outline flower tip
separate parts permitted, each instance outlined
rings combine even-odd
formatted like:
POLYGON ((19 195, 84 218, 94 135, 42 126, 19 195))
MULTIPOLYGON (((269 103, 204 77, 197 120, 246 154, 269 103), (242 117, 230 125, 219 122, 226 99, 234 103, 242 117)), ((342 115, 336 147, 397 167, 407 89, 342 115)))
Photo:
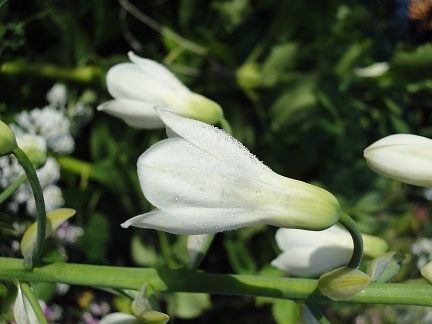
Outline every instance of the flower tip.
POLYGON ((129 228, 130 224, 130 223, 131 222, 127 221, 119 225, 123 228, 129 228))

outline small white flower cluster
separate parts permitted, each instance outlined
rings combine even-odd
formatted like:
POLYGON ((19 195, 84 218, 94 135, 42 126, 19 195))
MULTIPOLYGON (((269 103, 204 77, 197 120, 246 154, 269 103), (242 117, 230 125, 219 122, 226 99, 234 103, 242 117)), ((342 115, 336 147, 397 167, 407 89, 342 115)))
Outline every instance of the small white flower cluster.
POLYGON ((418 240, 411 246, 411 252, 417 256, 418 258, 417 264, 417 268, 420 269, 424 266, 429 262, 432 261, 432 239, 427 238, 423 238, 418 240))
MULTIPOLYGON (((23 111, 15 116, 15 123, 10 125, 15 134, 19 147, 26 152, 33 151, 45 156, 48 150, 57 154, 71 154, 75 148, 75 141, 71 133, 76 133, 83 124, 90 120, 93 115, 93 109, 86 104, 79 102, 70 108, 66 107, 68 103, 68 94, 65 85, 55 84, 48 92, 46 96, 48 105, 42 108, 35 108, 29 111, 23 111)), ((51 211, 62 206, 64 202, 61 190, 56 184, 60 177, 60 167, 55 158, 48 157, 42 167, 36 171, 43 190, 47 212, 51 211)), ((16 181, 24 172, 16 159, 5 156, 0 158, 0 187, 4 189, 16 181)), ((17 212, 21 204, 25 204, 27 214, 36 215, 35 204, 30 186, 26 184, 19 187, 8 204, 8 208, 13 212, 17 212)))
MULTIPOLYGON (((49 157, 44 165, 39 169, 36 172, 40 181, 43 192, 47 213, 64 205, 64 201, 61 190, 55 183, 60 179, 60 166, 54 158, 49 157)), ((36 216, 36 208, 35 203, 30 185, 27 183, 23 183, 14 194, 11 201, 7 205, 12 212, 18 212, 19 206, 25 204, 26 208, 26 212, 30 215, 36 216)), ((1 183, 4 188, 13 183, 20 176, 15 176, 5 177, 4 174, 7 173, 15 175, 20 175, 23 173, 21 167, 16 159, 10 159, 7 157, 2 157, 0 160, 0 166, 2 174, 1 183), (4 167, 5 161, 10 162, 7 167, 4 167)))

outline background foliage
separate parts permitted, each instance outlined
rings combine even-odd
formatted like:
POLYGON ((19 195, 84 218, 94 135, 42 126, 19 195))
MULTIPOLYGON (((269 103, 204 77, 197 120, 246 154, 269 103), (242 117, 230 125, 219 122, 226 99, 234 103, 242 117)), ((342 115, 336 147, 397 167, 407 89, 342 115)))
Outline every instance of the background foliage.
MULTIPOLYGON (((432 133, 430 123, 432 103, 432 55, 430 9, 427 1, 352 0, 348 1, 196 0, 103 1, 3 0, 0 4, 0 113, 2 120, 12 121, 16 113, 46 105, 45 93, 57 82, 67 86, 70 106, 79 101, 95 106, 111 98, 105 87, 105 72, 115 63, 127 61, 126 53, 131 50, 141 56, 165 63, 190 89, 216 101, 221 105, 235 137, 275 171, 283 175, 320 185, 337 195, 345 212, 354 217, 364 232, 381 236, 389 242, 390 248, 406 254, 405 270, 394 281, 419 277, 411 247, 414 242, 431 234, 430 208, 424 192, 377 176, 368 169, 362 155, 363 149, 379 138, 394 133, 412 133, 430 137, 432 133), (355 70, 377 62, 389 62, 389 71, 377 77, 360 77, 355 70)), ((73 223, 85 230, 76 244, 62 245, 63 254, 58 252, 59 242, 52 242, 46 257, 82 263, 179 268, 187 262, 184 237, 147 230, 120 229, 119 224, 132 216, 148 211, 151 207, 140 191, 136 173, 136 160, 149 146, 165 136, 162 130, 149 131, 132 129, 113 117, 95 111, 93 119, 76 135, 76 149, 69 157, 53 154, 62 167, 60 184, 67 206, 78 210, 73 223)), ((297 316, 287 301, 199 295, 173 294, 165 297, 165 307, 178 324, 184 321, 227 323, 233 320, 243 323, 259 321, 285 323, 290 316, 297 316)), ((201 268, 209 272, 276 275, 284 275, 268 264, 279 252, 274 240, 275 228, 262 226, 218 234, 201 268)), ((62 321, 86 321, 82 317, 92 303, 107 302, 112 309, 127 310, 127 300, 92 288, 74 287, 61 297, 53 286, 40 284, 37 289, 48 304, 53 303, 63 308, 62 321)), ((342 322, 379 317, 383 322, 420 313, 416 309, 334 305, 318 305, 332 321, 342 322)), ((8 248, 17 237, 11 226, 14 220, 27 225, 33 220, 23 211, 16 215, 3 208, 0 212, 1 255, 20 256, 8 248)), ((12 298, 5 293, 0 295, 3 306, 12 298)), ((7 307, 2 306, 5 320, 9 318, 7 307)))

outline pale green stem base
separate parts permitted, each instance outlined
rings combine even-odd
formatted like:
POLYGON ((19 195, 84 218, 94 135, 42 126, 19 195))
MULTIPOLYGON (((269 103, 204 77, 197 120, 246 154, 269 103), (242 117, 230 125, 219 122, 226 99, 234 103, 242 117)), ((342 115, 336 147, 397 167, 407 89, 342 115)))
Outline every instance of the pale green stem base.
MULTIPOLYGON (((320 293, 317 287, 318 281, 313 279, 303 279, 221 274, 212 274, 193 271, 144 268, 132 268, 59 263, 52 263, 29 270, 24 267, 22 259, 0 257, 0 280, 17 281, 27 281, 58 282, 77 285, 139 290, 143 284, 149 283, 155 291, 166 292, 184 292, 250 296, 259 296, 273 298, 290 299, 298 301, 329 301, 329 299, 320 293)), ((387 283, 383 284, 371 283, 365 290, 345 302, 372 304, 390 304, 432 306, 432 286, 425 284, 397 284, 387 283)))

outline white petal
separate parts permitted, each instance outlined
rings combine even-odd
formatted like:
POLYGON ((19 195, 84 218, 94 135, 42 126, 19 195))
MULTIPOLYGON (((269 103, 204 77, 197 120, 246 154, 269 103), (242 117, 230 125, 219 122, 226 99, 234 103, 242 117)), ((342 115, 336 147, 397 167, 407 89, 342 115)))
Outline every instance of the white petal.
POLYGON ((209 237, 209 235, 188 235, 186 247, 188 252, 189 258, 189 264, 191 269, 195 262, 195 261, 200 254, 202 253, 203 249, 207 242, 209 237))
POLYGON ((117 312, 116 313, 112 313, 106 316, 99 321, 99 324, 137 324, 141 323, 134 315, 117 312))
POLYGON ((170 112, 157 107, 156 110, 164 123, 174 132, 198 148, 206 152, 214 158, 224 163, 231 166, 239 172, 264 182, 271 183, 274 177, 279 177, 277 175, 250 153, 248 149, 235 139, 223 131, 215 127, 195 120, 183 118, 170 112))
POLYGON ((271 189, 267 190, 266 185, 258 182, 244 174, 230 165, 222 162, 181 138, 171 138, 158 142, 141 155, 138 161, 138 175, 144 195, 153 205, 161 209, 173 207, 185 207, 242 208, 259 209, 260 197, 257 197, 257 190, 261 190, 263 196, 272 194, 271 189))
POLYGON ((387 136, 375 142, 364 150, 366 151, 380 147, 399 145, 419 145, 432 147, 432 140, 421 136, 409 134, 396 134, 387 136))
POLYGON ((367 67, 361 68, 355 68, 354 71, 355 74, 360 77, 377 77, 382 75, 388 71, 390 67, 388 63, 386 62, 377 62, 367 67))
POLYGON ((130 60, 134 63, 139 66, 142 71, 154 79, 168 86, 172 89, 178 91, 182 91, 184 92, 189 90, 177 77, 164 66, 152 60, 139 57, 132 52, 129 52, 128 55, 130 60))
POLYGON ((281 228, 277 230, 275 238, 278 245, 281 250, 285 251, 294 247, 305 247, 309 246, 313 247, 317 247, 325 245, 332 245, 353 248, 353 243, 350 235, 348 231, 336 225, 322 231, 310 231, 297 229, 281 228))
POLYGON ((145 129, 162 128, 164 125, 158 115, 155 111, 154 108, 157 104, 153 102, 146 102, 134 100, 122 99, 114 99, 116 100, 111 100, 100 105, 96 108, 100 111, 103 111, 113 116, 123 119, 125 123, 132 127, 145 129))
POLYGON ((336 246, 330 246, 324 245, 320 247, 294 247, 284 252, 271 262, 272 265, 291 274, 298 276, 308 276, 322 273, 349 263, 352 253, 352 249, 346 247, 336 246))
POLYGON ((176 92, 165 84, 144 73, 137 65, 130 63, 121 63, 123 64, 118 64, 109 69, 106 78, 109 92, 115 99, 128 99, 148 101, 158 102, 163 104, 172 97, 176 96, 176 92))
POLYGON ((28 300, 22 292, 21 288, 20 287, 18 283, 18 291, 16 301, 15 299, 14 309, 13 314, 14 312, 15 321, 19 324, 32 324, 37 323, 39 322, 35 313, 28 300))
POLYGON ((427 187, 432 185, 432 140, 420 136, 403 134, 398 134, 383 138, 365 149, 364 154, 369 167, 376 172, 380 174, 397 180, 405 183, 427 187))
POLYGON ((183 207, 175 207, 162 210, 157 209, 149 213, 133 217, 120 225, 125 228, 132 226, 143 228, 148 228, 160 230, 175 234, 187 234, 191 235, 217 233, 218 232, 237 229, 243 227, 258 225, 264 222, 262 215, 253 210, 238 208, 211 208, 197 207, 193 208, 183 207))

